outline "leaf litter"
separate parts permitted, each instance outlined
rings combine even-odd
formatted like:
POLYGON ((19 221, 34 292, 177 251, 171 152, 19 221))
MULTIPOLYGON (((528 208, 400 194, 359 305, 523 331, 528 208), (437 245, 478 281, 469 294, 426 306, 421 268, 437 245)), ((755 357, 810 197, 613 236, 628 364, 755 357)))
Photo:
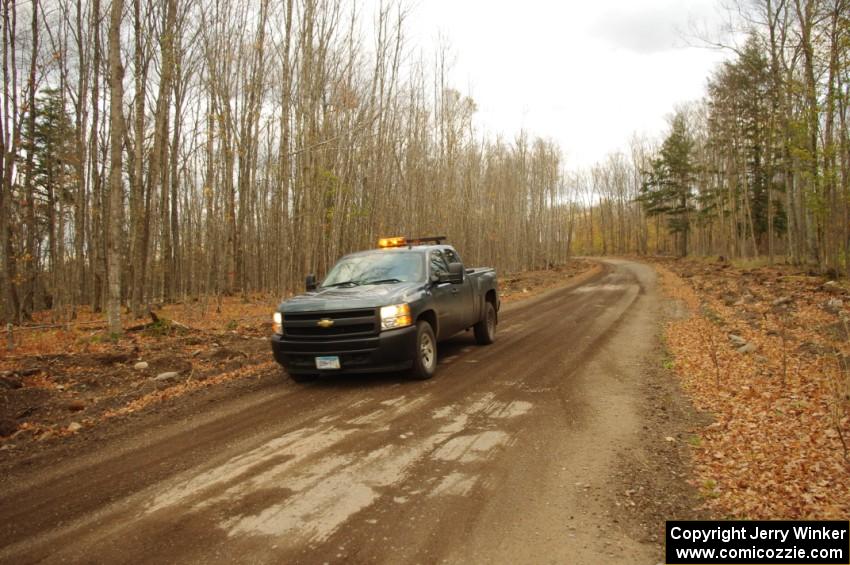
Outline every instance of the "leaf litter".
POLYGON ((696 260, 658 260, 656 267, 665 295, 684 304, 689 315, 669 322, 666 328, 666 345, 673 358, 672 368, 698 409, 712 413, 714 422, 697 431, 700 439, 691 445, 694 462, 693 484, 701 491, 705 508, 717 517, 756 519, 845 519, 850 512, 850 457, 847 450, 850 434, 850 334, 847 330, 850 308, 847 291, 839 285, 824 285, 824 279, 806 276, 786 268, 737 269, 726 264, 712 264, 696 260))

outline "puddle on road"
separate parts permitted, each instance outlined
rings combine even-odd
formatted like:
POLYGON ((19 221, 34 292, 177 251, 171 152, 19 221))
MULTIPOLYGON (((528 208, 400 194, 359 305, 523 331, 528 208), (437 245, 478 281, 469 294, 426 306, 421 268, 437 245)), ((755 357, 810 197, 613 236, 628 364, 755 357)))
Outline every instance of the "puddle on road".
MULTIPOLYGON (((512 441, 508 432, 489 428, 529 412, 534 406, 526 401, 496 401, 494 392, 471 396, 465 402, 437 408, 430 413, 440 426, 434 434, 424 436, 393 428, 391 421, 402 414, 412 412, 431 399, 427 394, 413 397, 401 396, 362 407, 366 413, 335 425, 328 423, 290 432, 229 460, 222 465, 193 477, 157 496, 146 509, 146 514, 169 508, 178 515, 212 509, 225 514, 218 525, 230 536, 272 536, 291 545, 319 543, 327 539, 351 517, 370 506, 387 493, 387 489, 404 484, 421 461, 430 460, 452 465, 463 465, 488 459, 512 441), (338 445, 346 439, 350 446, 353 434, 389 433, 386 445, 368 452, 353 450, 340 454, 338 445), (475 433, 470 433, 470 419, 476 416, 484 418, 475 420, 475 433), (257 497, 260 492, 268 494, 267 498, 257 497)), ((390 498, 399 504, 410 501, 412 496, 464 496, 480 484, 477 475, 451 468, 446 476, 433 478, 433 488, 390 498)))
POLYGON ((492 449, 507 444, 510 436, 506 433, 501 431, 486 431, 479 434, 461 436, 457 436, 444 443, 441 447, 434 452, 433 457, 445 461, 459 461, 465 463, 479 461, 486 458, 492 449))
POLYGON ((453 472, 442 479, 429 495, 430 497, 445 496, 466 496, 472 491, 477 481, 477 477, 463 473, 457 472, 453 472))
POLYGON ((403 396, 388 400, 383 401, 379 403, 382 407, 347 421, 346 424, 356 426, 362 426, 390 421, 401 415, 412 412, 421 405, 427 403, 431 398, 430 393, 409 398, 403 396))
POLYGON ((352 515, 372 504, 378 496, 377 492, 363 484, 348 484, 342 476, 330 477, 325 487, 326 493, 322 496, 307 497, 302 495, 294 498, 288 504, 271 506, 256 515, 231 518, 221 524, 231 537, 246 534, 276 536, 289 538, 300 537, 309 532, 309 541, 319 542, 325 539, 352 515))
POLYGON ((586 285, 578 287, 573 290, 574 293, 590 293, 600 291, 607 292, 622 291, 627 289, 629 285, 619 284, 601 284, 597 285, 586 285))
POLYGON ((522 401, 513 401, 506 405, 494 405, 488 412, 488 416, 495 418, 514 418, 525 414, 530 411, 533 406, 530 402, 522 401))
POLYGON ((364 425, 377 422, 384 416, 384 410, 375 410, 375 411, 365 414, 356 418, 351 419, 347 421, 348 424, 355 425, 364 425))
MULTIPOLYGON (((256 514, 229 518, 220 524, 230 536, 245 535, 270 535, 310 543, 318 543, 325 540, 350 517, 369 506, 379 498, 381 490, 399 483, 409 475, 414 464, 447 438, 446 434, 437 433, 416 444, 401 446, 388 445, 373 451, 364 457, 350 457, 344 466, 318 464, 289 476, 266 477, 263 482, 273 482, 296 492, 281 503, 270 502, 267 508, 256 514)), ((249 491, 260 487, 252 482, 244 487, 249 491)), ((244 492, 230 495, 244 496, 244 492)))
POLYGON ((454 418, 451 422, 442 426, 439 431, 446 434, 453 434, 458 433, 466 429, 467 424, 469 415, 465 413, 461 413, 454 418))
POLYGON ((494 393, 488 392, 477 397, 469 406, 465 407, 456 404, 443 406, 433 410, 431 415, 435 419, 445 419, 450 417, 451 415, 459 413, 471 416, 478 414, 483 414, 490 418, 502 419, 523 416, 533 408, 533 404, 530 402, 518 400, 508 402, 496 401, 494 393))
POLYGON ((388 399, 380 402, 381 405, 388 406, 398 406, 404 404, 407 399, 406 396, 403 395, 392 399, 388 399))
POLYGON ((469 407, 463 410, 467 414, 473 415, 474 414, 480 412, 494 404, 495 395, 492 391, 478 396, 480 397, 472 403, 469 407))
POLYGON ((148 514, 165 508, 183 503, 202 494, 207 490, 225 489, 234 482, 239 482, 275 458, 282 458, 286 460, 274 468, 286 468, 297 463, 316 451, 328 448, 352 434, 355 430, 341 430, 330 427, 322 429, 306 428, 288 433, 246 453, 232 458, 222 465, 200 474, 158 495, 146 509, 148 514))
POLYGON ((432 411, 433 418, 438 419, 443 419, 448 417, 456 410, 456 406, 452 405, 446 405, 448 406, 443 406, 432 411))

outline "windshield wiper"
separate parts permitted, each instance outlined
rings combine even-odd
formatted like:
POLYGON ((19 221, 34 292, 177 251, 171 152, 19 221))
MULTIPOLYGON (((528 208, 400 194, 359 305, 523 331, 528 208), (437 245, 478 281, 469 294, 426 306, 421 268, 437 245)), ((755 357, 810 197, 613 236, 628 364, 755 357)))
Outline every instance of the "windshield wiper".
POLYGON ((357 281, 351 280, 347 281, 344 281, 336 283, 325 285, 321 285, 325 288, 335 287, 342 286, 359 286, 361 283, 357 281))
POLYGON ((395 278, 386 278, 388 279, 383 279, 367 281, 360 281, 361 286, 362 285, 388 284, 391 283, 400 283, 405 281, 395 278))

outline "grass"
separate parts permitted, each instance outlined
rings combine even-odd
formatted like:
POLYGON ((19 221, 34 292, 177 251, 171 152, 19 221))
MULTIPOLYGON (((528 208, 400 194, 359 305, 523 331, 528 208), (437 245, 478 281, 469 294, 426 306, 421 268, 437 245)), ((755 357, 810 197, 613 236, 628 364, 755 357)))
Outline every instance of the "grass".
POLYGON ((714 310, 709 306, 705 304, 701 304, 701 314, 708 320, 714 324, 721 327, 725 327, 726 323, 724 319, 714 310))
POLYGON ((675 365, 675 360, 668 347, 667 337, 665 332, 661 332, 658 336, 660 344, 662 361, 661 362, 662 367, 666 370, 672 370, 675 365))
POLYGON ((712 479, 706 479, 701 486, 701 496, 705 498, 717 498, 719 494, 716 481, 712 479))
POLYGON ((144 331, 146 335, 153 337, 163 337, 171 334, 172 328, 173 327, 171 321, 165 318, 159 318, 158 320, 147 327, 144 331))

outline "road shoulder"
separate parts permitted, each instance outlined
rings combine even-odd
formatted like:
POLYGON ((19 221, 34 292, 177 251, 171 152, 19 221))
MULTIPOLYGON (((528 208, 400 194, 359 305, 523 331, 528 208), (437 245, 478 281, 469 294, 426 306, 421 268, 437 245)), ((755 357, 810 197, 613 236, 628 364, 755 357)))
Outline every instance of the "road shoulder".
POLYGON ((589 349, 590 353, 576 368, 564 367, 557 381, 550 383, 559 400, 537 413, 538 423, 527 428, 536 432, 519 436, 518 444, 524 442, 523 457, 503 470, 501 495, 487 502, 463 549, 450 555, 449 562, 549 562, 598 563, 601 559, 617 563, 655 563, 662 560, 664 520, 698 518, 696 490, 686 482, 690 472, 686 440, 689 430, 699 418, 680 391, 671 373, 662 367, 665 356, 661 341, 662 320, 666 314, 651 266, 614 260, 605 262, 607 271, 614 267, 614 274, 594 284, 617 286, 617 272, 625 269, 639 280, 630 304, 614 304, 600 315, 620 317, 589 349), (516 515, 515 507, 532 510, 516 515), (508 521, 496 518, 507 515, 513 517, 508 521))

